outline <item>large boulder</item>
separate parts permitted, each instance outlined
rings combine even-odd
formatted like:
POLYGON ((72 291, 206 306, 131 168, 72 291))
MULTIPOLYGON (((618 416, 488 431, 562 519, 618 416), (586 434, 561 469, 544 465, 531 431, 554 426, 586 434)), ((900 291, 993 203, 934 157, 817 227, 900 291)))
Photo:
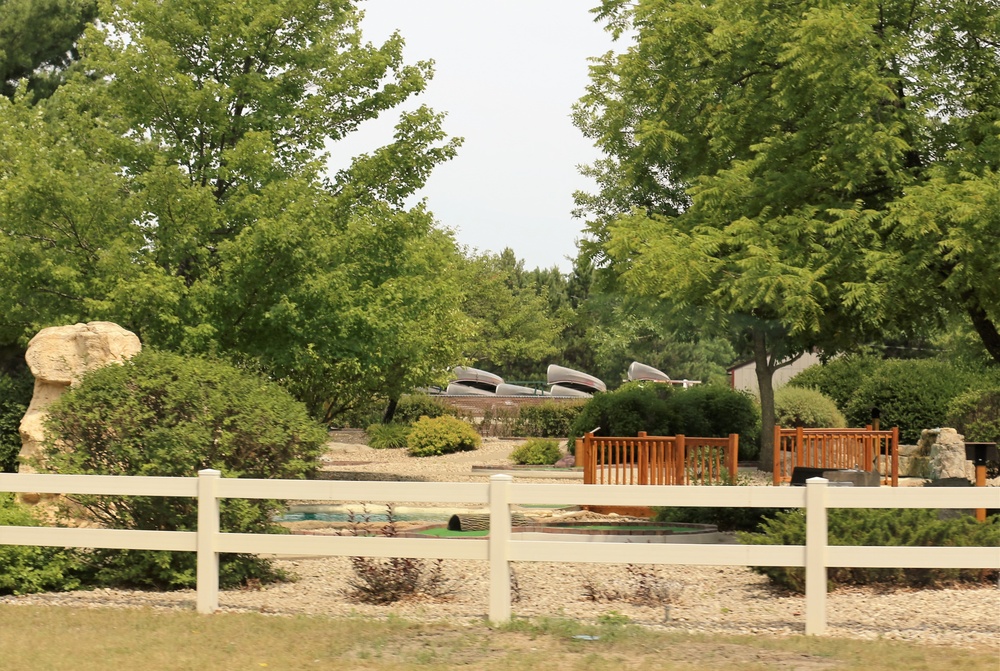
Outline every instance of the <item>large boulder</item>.
POLYGON ((927 466, 928 470, 927 477, 932 480, 951 478, 970 478, 970 464, 966 460, 964 436, 952 428, 927 429, 922 432, 918 450, 928 458, 927 466))
POLYGON ((90 322, 86 324, 79 323, 71 326, 50 327, 43 329, 30 340, 25 358, 35 379, 33 397, 19 427, 22 443, 19 472, 25 473, 36 472, 30 463, 38 457, 45 441, 44 422, 48 407, 71 386, 78 383, 85 373, 110 364, 121 363, 141 351, 141 343, 135 334, 112 322, 90 322))

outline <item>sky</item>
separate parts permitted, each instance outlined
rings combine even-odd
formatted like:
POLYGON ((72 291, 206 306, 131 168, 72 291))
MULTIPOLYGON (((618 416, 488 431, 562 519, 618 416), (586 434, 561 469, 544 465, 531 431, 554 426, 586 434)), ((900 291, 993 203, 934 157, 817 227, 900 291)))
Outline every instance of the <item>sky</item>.
MULTIPOLYGON (((593 190, 593 183, 579 174, 578 167, 599 158, 599 153, 571 122, 571 106, 584 94, 588 79, 588 58, 600 55, 616 46, 589 11, 598 0, 364 0, 358 4, 366 15, 362 27, 364 38, 378 44, 397 29, 406 41, 406 63, 433 58, 436 72, 426 91, 407 103, 406 110, 424 104, 447 114, 444 125, 447 134, 465 138, 456 158, 438 167, 416 198, 424 198, 440 224, 453 230, 460 245, 483 252, 511 247, 527 268, 556 266, 568 273, 584 223, 572 216, 574 190, 593 190)), ((346 158, 388 143, 397 117, 388 114, 370 122, 335 147, 338 155, 346 158)), ((331 168, 344 167, 334 160, 331 168)))

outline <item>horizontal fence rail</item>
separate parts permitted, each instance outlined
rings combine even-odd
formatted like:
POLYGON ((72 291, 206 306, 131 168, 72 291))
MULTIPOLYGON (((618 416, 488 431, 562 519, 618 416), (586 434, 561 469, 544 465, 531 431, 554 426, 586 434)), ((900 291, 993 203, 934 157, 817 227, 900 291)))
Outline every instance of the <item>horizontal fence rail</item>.
POLYGON ((509 475, 493 475, 488 483, 432 483, 260 480, 222 479, 218 471, 204 470, 195 478, 0 474, 0 492, 31 492, 109 495, 186 496, 198 499, 198 530, 187 532, 0 526, 0 545, 37 545, 71 547, 189 551, 197 552, 197 611, 210 614, 218 609, 219 553, 262 553, 314 555, 488 560, 490 577, 488 619, 507 622, 511 616, 510 561, 805 567, 806 579, 805 633, 818 635, 826 629, 827 567, 1000 568, 1000 549, 987 547, 852 547, 827 545, 827 510, 833 508, 1000 508, 1000 488, 830 488, 824 478, 812 478, 804 488, 770 487, 707 487, 687 485, 618 485, 606 488, 583 484, 515 483, 509 475), (805 546, 591 543, 513 539, 510 509, 511 504, 571 504, 581 505, 805 508, 807 521, 805 546), (409 501, 489 504, 491 533, 484 539, 428 539, 223 533, 219 527, 219 501, 223 498, 291 498, 336 501, 409 501))
POLYGON ((643 431, 634 437, 598 437, 589 432, 576 441, 576 455, 583 466, 584 484, 645 485, 723 484, 736 482, 739 435, 734 433, 725 438, 688 437, 680 434, 675 436, 649 436, 643 431))
POLYGON ((775 427, 773 481, 774 485, 790 482, 793 470, 798 467, 841 469, 856 469, 866 471, 876 471, 881 475, 882 483, 897 487, 899 474, 898 427, 894 427, 890 430, 873 430, 870 426, 865 428, 787 428, 775 427))

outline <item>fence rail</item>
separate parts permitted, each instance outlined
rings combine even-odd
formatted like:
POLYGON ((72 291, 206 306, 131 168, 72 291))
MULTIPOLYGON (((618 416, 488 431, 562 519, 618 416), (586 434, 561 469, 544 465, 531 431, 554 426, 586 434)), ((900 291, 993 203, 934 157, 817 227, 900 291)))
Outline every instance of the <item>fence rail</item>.
POLYGON ((674 436, 649 436, 643 431, 635 437, 597 437, 589 432, 576 441, 576 453, 584 468, 584 484, 647 485, 731 484, 736 481, 739 435, 734 433, 725 438, 688 437, 681 434, 674 436))
POLYGON ((181 532, 0 526, 0 545, 18 545, 192 551, 197 553, 197 610, 205 614, 219 609, 219 552, 488 560, 490 576, 488 619, 507 622, 511 616, 510 561, 530 561, 682 565, 775 566, 805 567, 806 578, 805 634, 821 634, 826 628, 827 567, 1000 568, 1000 549, 988 547, 828 547, 827 516, 828 508, 1000 508, 1000 488, 830 488, 822 477, 809 480, 805 488, 630 485, 595 487, 590 485, 515 483, 510 475, 493 475, 488 483, 426 483, 257 480, 222 479, 218 471, 204 470, 195 478, 0 474, 0 492, 32 492, 196 497, 198 501, 198 530, 181 532), (512 504, 569 504, 633 506, 804 507, 807 513, 806 545, 802 546, 586 543, 557 541, 525 541, 512 539, 510 508, 512 504), (284 498, 293 497, 339 501, 410 501, 489 504, 491 519, 491 534, 485 539, 417 539, 309 536, 223 533, 219 527, 219 500, 223 498, 284 498))
POLYGON ((864 428, 787 428, 775 427, 773 481, 774 485, 790 482, 795 467, 873 470, 879 472, 883 483, 897 488, 899 475, 898 426, 888 430, 873 430, 871 426, 864 428))

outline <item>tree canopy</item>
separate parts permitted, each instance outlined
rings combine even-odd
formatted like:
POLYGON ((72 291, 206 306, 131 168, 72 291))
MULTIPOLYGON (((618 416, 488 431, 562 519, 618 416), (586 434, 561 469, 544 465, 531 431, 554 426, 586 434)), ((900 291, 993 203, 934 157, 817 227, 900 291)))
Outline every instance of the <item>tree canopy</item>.
POLYGON ((660 297, 676 315, 699 311, 707 326, 741 335, 754 354, 762 393, 764 461, 768 460, 773 414, 770 375, 782 362, 813 346, 831 353, 895 330, 911 331, 938 321, 951 306, 963 306, 986 334, 1000 316, 1000 305, 976 272, 1000 262, 997 250, 983 243, 999 233, 995 211, 987 212, 996 184, 1000 18, 989 2, 866 0, 859 2, 728 0, 673 2, 606 0, 597 11, 614 32, 631 31, 636 41, 622 55, 608 54, 592 66, 590 87, 576 109, 576 122, 606 155, 589 170, 598 178, 600 193, 579 198, 595 241, 632 292, 660 297))
POLYGON ((432 63, 405 64, 398 33, 379 46, 362 40, 356 6, 341 0, 246 0, 206 3, 193 0, 131 0, 101 4, 101 19, 80 42, 81 63, 52 97, 33 107, 23 91, 0 103, 0 274, 0 343, 22 341, 46 324, 94 319, 116 320, 153 345, 178 351, 222 352, 285 383, 326 421, 371 394, 391 396, 402 386, 431 382, 459 357, 466 322, 459 310, 458 248, 422 205, 406 207, 405 200, 422 186, 433 167, 453 156, 460 142, 443 134, 442 116, 425 107, 401 114, 393 143, 355 158, 348 168, 328 177, 324 159, 362 122, 390 110, 422 90, 432 73, 432 63))

